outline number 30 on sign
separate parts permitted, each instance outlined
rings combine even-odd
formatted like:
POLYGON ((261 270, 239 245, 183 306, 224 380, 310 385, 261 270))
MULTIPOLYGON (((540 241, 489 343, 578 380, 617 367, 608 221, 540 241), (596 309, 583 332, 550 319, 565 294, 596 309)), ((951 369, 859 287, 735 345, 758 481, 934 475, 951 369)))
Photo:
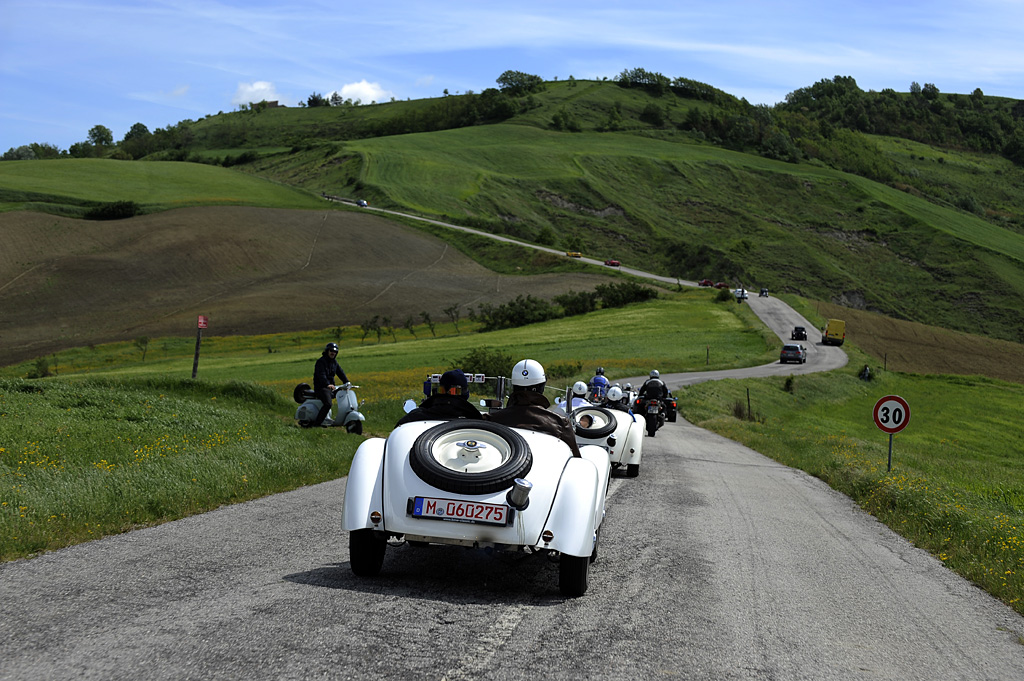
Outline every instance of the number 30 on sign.
POLYGON ((873 412, 874 421, 878 428, 891 435, 904 429, 909 421, 911 413, 908 403, 901 396, 890 395, 882 398, 875 404, 873 412))

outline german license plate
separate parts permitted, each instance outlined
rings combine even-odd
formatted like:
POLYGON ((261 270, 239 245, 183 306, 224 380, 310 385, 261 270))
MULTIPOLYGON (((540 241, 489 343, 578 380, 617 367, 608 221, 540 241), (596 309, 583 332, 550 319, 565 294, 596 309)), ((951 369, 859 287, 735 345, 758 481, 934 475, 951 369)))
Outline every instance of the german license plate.
POLYGON ((647 413, 655 414, 659 412, 659 407, 656 405, 650 405, 647 409, 647 413))
POLYGON ((413 517, 457 522, 499 525, 505 526, 508 522, 508 506, 460 500, 425 497, 415 497, 411 513, 413 517))

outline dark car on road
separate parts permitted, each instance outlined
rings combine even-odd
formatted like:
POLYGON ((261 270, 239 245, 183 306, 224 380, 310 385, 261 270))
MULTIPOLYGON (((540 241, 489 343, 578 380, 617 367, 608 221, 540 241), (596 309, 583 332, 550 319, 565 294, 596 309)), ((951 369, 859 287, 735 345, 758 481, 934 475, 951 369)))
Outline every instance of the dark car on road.
POLYGON ((806 329, 802 326, 795 326, 791 334, 791 340, 807 340, 807 334, 806 329))
POLYGON ((789 362, 806 363, 806 350, 803 345, 795 344, 785 344, 782 349, 780 355, 780 363, 787 363, 789 362))

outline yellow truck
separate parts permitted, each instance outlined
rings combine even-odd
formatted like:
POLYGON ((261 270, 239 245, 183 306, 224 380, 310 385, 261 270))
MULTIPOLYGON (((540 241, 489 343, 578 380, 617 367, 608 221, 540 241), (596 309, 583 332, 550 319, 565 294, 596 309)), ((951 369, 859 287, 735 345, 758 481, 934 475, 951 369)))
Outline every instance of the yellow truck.
POLYGON ((842 346, 844 342, 846 333, 845 321, 836 319, 829 319, 826 326, 822 332, 822 343, 826 345, 842 346))

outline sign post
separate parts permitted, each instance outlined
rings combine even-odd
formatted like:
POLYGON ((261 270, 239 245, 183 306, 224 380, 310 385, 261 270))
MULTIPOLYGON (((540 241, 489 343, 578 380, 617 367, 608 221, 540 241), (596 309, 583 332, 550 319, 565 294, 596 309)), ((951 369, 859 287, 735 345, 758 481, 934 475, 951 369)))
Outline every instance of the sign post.
POLYGON ((909 421, 911 413, 908 403, 902 397, 895 395, 889 395, 877 400, 873 410, 873 418, 876 426, 884 432, 889 434, 889 444, 887 472, 891 472, 893 435, 903 430, 909 421))
POLYGON ((197 374, 200 350, 202 329, 209 327, 208 326, 208 317, 204 315, 199 315, 197 322, 197 336, 195 350, 194 361, 192 371, 192 379, 196 379, 197 374))

